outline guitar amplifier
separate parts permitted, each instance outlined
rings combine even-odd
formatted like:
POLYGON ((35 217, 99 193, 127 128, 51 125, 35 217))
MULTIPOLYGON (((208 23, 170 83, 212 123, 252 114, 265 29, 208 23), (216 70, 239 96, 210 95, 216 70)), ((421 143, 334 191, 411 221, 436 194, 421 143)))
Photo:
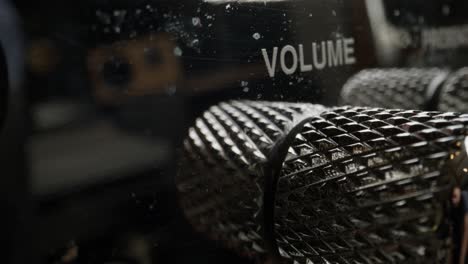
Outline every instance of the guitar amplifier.
POLYGON ((6 263, 204 263, 420 263, 449 261, 458 257, 451 249, 462 251, 450 238, 456 229, 448 216, 454 210, 449 197, 456 189, 463 201, 464 141, 466 122, 464 71, 466 60, 466 4, 460 0, 447 1, 327 0, 123 0, 46 1, 2 0, 0 6, 0 159, 2 166, 0 205, 4 212, 2 247, 6 263), (446 171, 453 167, 456 178, 446 171), (304 179, 307 171, 315 177, 304 179))

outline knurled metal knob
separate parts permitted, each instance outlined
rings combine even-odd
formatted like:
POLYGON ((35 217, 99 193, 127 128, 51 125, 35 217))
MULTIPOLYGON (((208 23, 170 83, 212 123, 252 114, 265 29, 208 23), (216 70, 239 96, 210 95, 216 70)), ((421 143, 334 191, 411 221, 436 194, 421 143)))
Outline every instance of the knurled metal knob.
POLYGON ((188 136, 184 143, 184 155, 177 181, 181 204, 188 219, 197 231, 206 234, 213 239, 223 241, 227 246, 236 250, 243 255, 256 256, 263 256, 269 245, 265 244, 263 225, 263 206, 265 178, 264 172, 278 143, 282 141, 294 127, 304 119, 311 116, 317 116, 326 109, 322 106, 307 104, 257 102, 249 101, 232 101, 227 103, 222 103, 212 107, 196 120, 195 124, 189 131, 188 136))
POLYGON ((269 254, 281 261, 299 263, 431 263, 447 260, 451 243, 450 234, 441 234, 440 230, 446 225, 452 188, 468 170, 458 162, 455 173, 451 162, 464 153, 464 141, 467 134, 468 116, 463 114, 357 107, 326 108, 319 105, 241 101, 230 101, 213 107, 197 120, 185 143, 185 153, 177 180, 181 205, 189 222, 199 231, 242 254, 261 259, 269 254))
POLYGON ((440 111, 446 111, 468 113, 468 67, 465 67, 458 70, 449 77, 441 91, 439 106, 440 111))
POLYGON ((367 69, 361 71, 347 81, 342 90, 341 95, 341 101, 343 105, 363 106, 380 107, 394 109, 408 109, 431 110, 437 110, 437 106, 438 94, 448 74, 447 70, 435 68, 389 68, 387 69, 367 69))
POLYGON ((302 263, 434 263, 448 259, 450 236, 441 236, 440 229, 447 219, 447 205, 453 185, 459 180, 449 168, 451 159, 459 155, 467 133, 468 115, 446 113, 381 109, 375 108, 343 107, 322 113, 318 118, 305 124, 290 145, 289 150, 309 149, 308 153, 297 155, 287 155, 279 174, 273 214, 275 240, 282 257, 302 263))

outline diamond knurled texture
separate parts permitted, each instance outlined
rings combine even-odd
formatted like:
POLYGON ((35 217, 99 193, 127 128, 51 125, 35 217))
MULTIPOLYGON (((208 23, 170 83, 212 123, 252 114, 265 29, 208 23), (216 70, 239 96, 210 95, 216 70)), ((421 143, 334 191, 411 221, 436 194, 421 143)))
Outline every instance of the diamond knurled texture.
POLYGON ((266 249, 263 225, 269 221, 273 223, 274 243, 285 262, 302 263, 442 263, 446 260, 450 245, 449 235, 440 235, 439 229, 444 219, 453 179, 447 168, 450 159, 457 155, 459 148, 467 133, 468 115, 461 114, 359 107, 346 107, 327 109, 318 105, 240 101, 232 101, 214 106, 203 115, 190 130, 185 145, 185 155, 177 181, 182 207, 188 219, 197 230, 245 255, 262 256, 266 249), (273 175, 263 173, 279 150, 278 146, 285 146, 287 150, 276 184, 275 200, 264 200, 266 180, 273 175), (275 210, 274 218, 262 219, 269 206, 275 210))
POLYGON ((327 112, 305 124, 291 145, 278 180, 275 209, 275 220, 276 238, 280 253, 283 257, 297 263, 442 263, 447 257, 449 241, 448 237, 439 237, 437 229, 443 217, 445 203, 448 199, 453 175, 447 173, 446 164, 464 139, 468 122, 468 115, 447 113, 343 107, 327 112))
MULTIPOLYGON (((433 87, 441 84, 447 75, 447 71, 435 68, 422 69, 416 68, 390 68, 388 69, 369 69, 361 71, 347 81, 341 93, 341 101, 343 105, 379 107, 393 109, 412 109, 427 110, 431 97, 436 91, 438 87, 433 87)), ((433 106, 432 110, 436 110, 436 106, 433 106)))
POLYGON ((440 99, 439 104, 439 109, 442 111, 446 111, 468 113, 468 67, 460 69, 450 76, 443 87, 441 91, 440 99))
POLYGON ((214 106, 204 113, 202 117, 197 119, 195 125, 189 130, 189 134, 184 144, 185 152, 177 182, 181 204, 187 218, 197 231, 206 234, 211 238, 223 242, 229 247, 244 255, 262 255, 265 249, 261 227, 262 223, 261 214, 264 180, 262 176, 262 169, 269 156, 271 149, 284 135, 301 116, 317 115, 324 111, 325 107, 307 104, 256 102, 247 101, 232 101, 214 106))

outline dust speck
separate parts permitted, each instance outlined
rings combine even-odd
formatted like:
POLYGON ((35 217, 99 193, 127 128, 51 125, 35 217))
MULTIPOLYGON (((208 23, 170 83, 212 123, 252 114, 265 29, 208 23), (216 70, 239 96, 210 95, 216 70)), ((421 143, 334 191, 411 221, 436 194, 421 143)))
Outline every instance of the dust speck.
POLYGON ((192 24, 195 26, 200 26, 201 24, 200 18, 198 17, 193 17, 192 20, 192 24))
POLYGON ((180 47, 179 48, 178 46, 174 48, 174 55, 179 57, 182 56, 183 53, 180 47))
POLYGON ((450 15, 451 9, 450 11, 450 6, 446 5, 445 4, 442 8, 442 13, 445 17, 446 16, 450 15))

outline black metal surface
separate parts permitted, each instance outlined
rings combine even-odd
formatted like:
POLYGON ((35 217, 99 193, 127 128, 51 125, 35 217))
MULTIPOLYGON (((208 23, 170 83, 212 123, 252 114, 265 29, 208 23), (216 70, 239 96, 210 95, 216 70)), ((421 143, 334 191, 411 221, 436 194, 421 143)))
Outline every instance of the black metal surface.
POLYGON ((462 114, 349 107, 327 110, 316 105, 309 111, 296 112, 295 108, 310 109, 310 105, 292 105, 287 103, 239 102, 234 101, 210 108, 189 132, 185 147, 186 159, 181 165, 178 181, 181 202, 187 218, 198 231, 245 255, 259 259, 274 256, 297 263, 421 263, 447 260, 450 250, 450 234, 439 235, 447 220, 447 202, 456 179, 448 170, 449 160, 458 156, 467 132, 468 116, 462 114), (285 117, 286 125, 278 125, 280 115, 285 117), (267 135, 276 131, 278 135, 269 141, 267 135), (266 124, 273 125, 271 130, 266 129, 266 124))
POLYGON ((3 123, 6 115, 8 99, 9 90, 8 87, 9 87, 8 80, 8 69, 3 49, 0 54, 0 82, 2 89, 0 89, 0 130, 3 126, 3 123))
POLYGON ((449 67, 458 68, 466 65, 468 43, 465 36, 467 20, 466 13, 468 6, 465 0, 433 0, 429 2, 418 0, 411 1, 399 0, 378 0, 376 1, 366 1, 369 8, 373 33, 375 38, 379 62, 388 67, 449 67))

